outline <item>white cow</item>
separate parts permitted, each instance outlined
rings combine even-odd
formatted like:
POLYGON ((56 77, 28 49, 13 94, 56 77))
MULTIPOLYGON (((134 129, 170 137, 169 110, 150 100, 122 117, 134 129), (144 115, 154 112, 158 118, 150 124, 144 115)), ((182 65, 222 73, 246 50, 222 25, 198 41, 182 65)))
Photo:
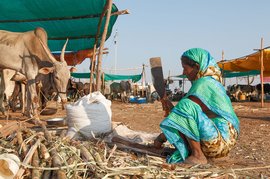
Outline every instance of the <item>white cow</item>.
MULTIPOLYGON (((37 119, 39 118, 37 113, 38 103, 38 98, 36 90, 36 77, 39 73, 46 74, 53 73, 53 78, 52 80, 62 100, 63 105, 67 100, 66 93, 66 89, 68 81, 70 77, 70 73, 65 60, 64 59, 64 52, 66 47, 67 41, 63 47, 60 58, 60 62, 56 60, 51 53, 47 45, 47 35, 46 31, 42 28, 36 28, 35 30, 22 33, 18 33, 6 31, 0 31, 0 69, 11 69, 22 74, 26 76, 27 82, 27 113, 37 119)), ((4 111, 3 104, 0 108, 3 113, 4 111)), ((3 84, 1 88, 6 88, 3 84)))

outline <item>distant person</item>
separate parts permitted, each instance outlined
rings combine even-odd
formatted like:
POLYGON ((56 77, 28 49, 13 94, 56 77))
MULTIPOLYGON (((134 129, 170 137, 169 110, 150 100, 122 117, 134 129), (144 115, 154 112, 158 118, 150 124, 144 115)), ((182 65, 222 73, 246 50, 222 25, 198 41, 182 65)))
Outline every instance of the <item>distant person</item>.
POLYGON ((187 76, 192 85, 188 92, 178 103, 175 107, 167 100, 163 98, 162 102, 170 111, 169 115, 161 122, 160 127, 163 133, 160 134, 154 141, 154 146, 157 148, 161 148, 162 144, 167 140, 175 146, 175 152, 167 158, 167 163, 177 163, 182 162, 192 164, 207 164, 207 158, 216 158, 229 155, 228 154, 235 145, 239 134, 239 121, 234 111, 230 100, 226 93, 226 91, 221 83, 221 73, 219 68, 212 56, 206 50, 198 48, 193 48, 183 53, 181 59, 183 70, 183 74, 187 76))

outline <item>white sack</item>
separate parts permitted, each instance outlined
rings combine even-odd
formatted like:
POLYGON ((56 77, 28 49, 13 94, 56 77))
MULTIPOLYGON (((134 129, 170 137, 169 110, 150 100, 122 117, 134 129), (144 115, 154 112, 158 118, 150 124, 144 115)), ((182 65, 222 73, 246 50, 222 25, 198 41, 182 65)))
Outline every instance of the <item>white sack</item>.
POLYGON ((67 137, 72 138, 79 136, 75 134, 79 133, 78 132, 89 138, 94 137, 102 133, 111 132, 111 118, 112 114, 111 109, 111 101, 106 99, 100 92, 95 92, 83 97, 77 101, 73 104, 66 105, 67 115, 67 121, 68 127, 67 137))

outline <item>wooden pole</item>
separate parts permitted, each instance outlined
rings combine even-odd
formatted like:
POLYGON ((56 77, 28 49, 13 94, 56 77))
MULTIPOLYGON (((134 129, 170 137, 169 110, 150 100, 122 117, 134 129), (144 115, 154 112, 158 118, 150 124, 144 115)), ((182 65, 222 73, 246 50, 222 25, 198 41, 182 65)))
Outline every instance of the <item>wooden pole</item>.
POLYGON ((102 59, 104 43, 106 39, 108 28, 109 23, 111 14, 112 4, 112 0, 107 0, 107 11, 106 20, 103 33, 102 35, 101 42, 99 49, 98 59, 97 63, 98 63, 97 67, 96 82, 97 87, 97 91, 100 91, 101 87, 100 82, 101 84, 101 78, 100 80, 101 73, 101 69, 102 59))
POLYGON ((102 76, 102 94, 105 95, 105 73, 103 71, 102 76))
POLYGON ((89 89, 90 89, 89 93, 92 93, 93 89, 92 88, 93 85, 92 84, 94 80, 93 81, 94 70, 95 72, 96 60, 96 47, 98 42, 101 26, 103 18, 105 15, 107 7, 107 5, 105 5, 105 7, 100 17, 98 25, 97 33, 95 37, 95 41, 93 49, 93 55, 91 60, 90 75, 90 82, 89 86, 90 85, 89 89))
POLYGON ((263 77, 264 66, 263 61, 263 38, 261 38, 261 43, 260 54, 260 58, 261 68, 260 72, 262 73, 260 73, 261 79, 260 77, 261 81, 261 107, 264 107, 264 86, 263 82, 264 84, 263 77))
POLYGON ((142 75, 142 97, 143 97, 147 96, 145 94, 145 89, 144 91, 145 87, 145 81, 146 83, 145 76, 145 64, 143 64, 142 75))
MULTIPOLYGON (((225 88, 226 82, 225 78, 226 79, 224 76, 224 63, 222 63, 222 75, 223 85, 225 88)), ((222 61, 224 61, 224 52, 222 49, 222 61)))
POLYGON ((89 60, 91 60, 90 73, 90 84, 88 85, 90 85, 89 89, 89 93, 92 93, 93 89, 92 88, 93 84, 92 86, 93 80, 93 78, 94 74, 92 73, 94 73, 96 56, 95 53, 96 49, 96 45, 95 43, 94 48, 93 53, 94 51, 92 58, 89 60))

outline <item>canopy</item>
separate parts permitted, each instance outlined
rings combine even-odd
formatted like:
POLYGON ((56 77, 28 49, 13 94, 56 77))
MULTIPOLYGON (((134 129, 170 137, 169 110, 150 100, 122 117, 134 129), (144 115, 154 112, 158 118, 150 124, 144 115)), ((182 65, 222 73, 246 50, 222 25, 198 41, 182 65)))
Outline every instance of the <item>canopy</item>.
POLYGON ((223 73, 223 78, 231 78, 236 77, 251 76, 255 76, 260 74, 260 71, 256 70, 249 71, 245 72, 233 72, 224 70, 223 73))
MULTIPOLYGON (((240 58, 233 59, 228 61, 222 61, 218 62, 219 67, 223 69, 224 70, 234 72, 244 72, 253 71, 255 70, 260 71, 261 70, 260 55, 261 57, 260 51, 257 52, 240 58)), ((264 76, 270 76, 270 49, 264 49, 262 50, 263 56, 264 72, 264 76)))
MULTIPOLYGON (((47 32, 49 41, 48 44, 51 51, 59 51, 61 50, 66 39, 69 38, 69 41, 66 50, 71 51, 75 53, 79 52, 77 57, 78 61, 87 57, 87 53, 80 50, 92 49, 94 45, 100 18, 107 0, 82 0, 78 1, 72 0, 0 0, 0 7, 1 11, 0 16, 0 29, 17 32, 23 32, 35 29, 37 27, 43 27, 47 32)), ((111 15, 110 22, 108 27, 107 38, 111 35, 112 29, 117 19, 117 15, 111 15)), ((101 30, 98 37, 101 37, 104 29, 105 21, 106 17, 104 17, 102 21, 101 30)), ((118 11, 117 7, 113 4, 112 9, 112 13, 118 11)))
MULTIPOLYGON (((260 71, 256 70, 254 70, 243 72, 236 72, 224 70, 222 71, 223 75, 222 74, 223 78, 231 78, 236 77, 251 76, 255 76, 260 74, 260 71)), ((178 75, 174 76, 170 76, 172 77, 181 78, 188 78, 184 75, 178 75)))
MULTIPOLYGON (((142 74, 134 75, 118 75, 108 74, 104 73, 104 80, 106 81, 123 80, 132 80, 133 82, 137 82, 142 78, 142 74)), ((90 74, 90 73, 71 73, 71 76, 75 78, 88 78, 89 80, 90 74)))
POLYGON ((133 81, 133 82, 137 82, 141 79, 142 75, 143 74, 133 75, 117 75, 109 74, 105 74, 104 77, 105 81, 121 80, 129 80, 129 79, 133 81))

